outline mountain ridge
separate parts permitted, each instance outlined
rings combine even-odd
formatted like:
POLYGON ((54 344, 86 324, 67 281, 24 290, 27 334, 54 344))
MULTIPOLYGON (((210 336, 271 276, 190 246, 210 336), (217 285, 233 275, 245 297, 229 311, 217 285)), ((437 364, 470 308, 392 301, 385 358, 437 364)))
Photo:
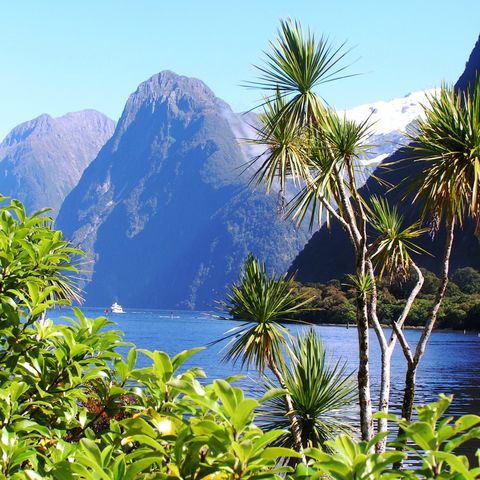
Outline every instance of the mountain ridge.
POLYGON ((242 263, 249 251, 267 260, 277 270, 285 270, 306 239, 306 234, 298 233, 291 222, 283 223, 275 214, 276 198, 249 190, 247 178, 240 176, 240 170, 246 161, 230 125, 235 115, 224 101, 217 98, 203 82, 166 71, 155 75, 141 84, 128 99, 114 134, 85 171, 78 185, 65 200, 57 220, 57 225, 69 239, 89 252, 94 269, 85 277, 86 299, 89 305, 107 305, 117 299, 127 306, 154 308, 169 307, 210 308, 215 299, 223 299, 226 285, 236 280, 242 263), (263 235, 254 235, 261 229, 263 235))
POLYGON ((66 196, 77 183, 83 171, 113 132, 115 122, 96 110, 88 109, 77 112, 71 112, 59 117, 53 117, 47 114, 43 114, 33 119, 20 124, 11 130, 0 144, 0 191, 4 195, 17 198, 23 202, 29 212, 47 207, 57 211, 66 196))

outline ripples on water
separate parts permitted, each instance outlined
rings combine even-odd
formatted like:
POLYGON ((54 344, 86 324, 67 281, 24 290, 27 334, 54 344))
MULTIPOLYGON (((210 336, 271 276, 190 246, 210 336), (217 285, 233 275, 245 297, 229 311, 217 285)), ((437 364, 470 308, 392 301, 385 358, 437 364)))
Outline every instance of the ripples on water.
MULTIPOLYGON (((454 394, 455 399, 449 413, 453 415, 468 413, 480 413, 480 337, 476 334, 463 334, 463 332, 434 332, 430 340, 420 365, 417 380, 417 404, 437 400, 439 393, 454 394)), ((222 337, 225 332, 240 323, 229 320, 220 320, 207 313, 187 311, 162 311, 129 310, 124 314, 109 314, 111 318, 125 334, 125 340, 133 343, 139 348, 165 351, 171 356, 183 350, 201 346, 207 347, 209 343, 222 337)), ((343 326, 316 326, 328 351, 334 360, 339 359, 345 360, 352 371, 356 369, 358 348, 355 328, 348 329, 343 326)), ((205 371, 209 379, 222 378, 239 373, 239 367, 221 362, 222 343, 211 346, 190 358, 186 366, 201 366, 205 371)), ((392 412, 398 413, 406 368, 405 360, 398 344, 392 361, 392 412)), ((371 331, 371 358, 373 399, 378 391, 379 365, 379 351, 374 333, 371 331)), ((411 345, 415 345, 421 335, 419 330, 407 330, 406 335, 411 345)), ((248 389, 251 385, 251 379, 257 376, 256 371, 243 372, 247 376, 241 383, 248 389)), ((82 309, 86 315, 92 317, 103 315, 103 309, 82 309)), ((71 316, 70 311, 52 311, 50 316, 58 320, 62 316, 71 316)), ((139 356, 140 365, 148 365, 148 359, 144 356, 139 356)), ((294 332, 306 327, 294 325, 288 327, 294 332)))

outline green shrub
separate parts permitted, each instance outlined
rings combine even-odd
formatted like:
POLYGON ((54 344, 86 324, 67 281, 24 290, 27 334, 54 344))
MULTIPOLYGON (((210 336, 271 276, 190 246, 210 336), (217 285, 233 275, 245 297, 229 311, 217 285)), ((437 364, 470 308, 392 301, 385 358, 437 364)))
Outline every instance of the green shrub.
POLYGON ((456 270, 452 276, 452 280, 459 288, 463 293, 469 294, 480 293, 480 272, 479 272, 471 267, 465 267, 456 270))
POLYGON ((446 412, 452 401, 452 397, 441 395, 439 401, 417 408, 418 421, 408 422, 392 415, 386 416, 393 422, 399 425, 404 432, 402 442, 392 442, 386 452, 378 454, 374 452, 374 446, 383 434, 377 436, 369 442, 360 442, 345 435, 340 435, 333 441, 327 442, 332 452, 325 452, 318 449, 310 449, 305 452, 311 459, 308 472, 304 467, 300 467, 292 478, 329 478, 341 480, 411 479, 474 480, 480 477, 478 462, 480 449, 477 453, 477 465, 470 465, 466 456, 455 454, 455 449, 472 439, 480 439, 480 415, 465 415, 454 421, 452 417, 445 417, 446 412), (394 466, 407 458, 416 466, 400 470, 394 466), (394 449, 399 446, 403 447, 405 438, 407 442, 406 452, 394 449))

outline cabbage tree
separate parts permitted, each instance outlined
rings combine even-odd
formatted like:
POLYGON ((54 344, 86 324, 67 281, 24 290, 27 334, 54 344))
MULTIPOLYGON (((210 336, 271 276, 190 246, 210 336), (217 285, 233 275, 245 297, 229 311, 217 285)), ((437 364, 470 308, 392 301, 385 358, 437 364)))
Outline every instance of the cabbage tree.
POLYGON ((242 367, 256 367, 262 375, 267 367, 277 379, 282 389, 286 391, 284 402, 295 443, 295 449, 303 455, 300 427, 297 414, 282 371, 282 366, 284 362, 282 351, 287 347, 287 340, 290 335, 287 329, 281 323, 294 320, 294 315, 304 310, 310 300, 298 292, 293 278, 286 275, 277 276, 275 273, 268 275, 265 263, 259 262, 253 255, 249 255, 246 260, 238 283, 231 286, 226 301, 223 306, 233 317, 244 321, 241 325, 230 330, 227 334, 228 343, 226 347, 224 359, 235 361, 240 360, 242 367))
MULTIPOLYGON (((352 121, 339 114, 325 103, 317 91, 322 84, 345 77, 344 59, 347 52, 344 47, 334 48, 323 37, 317 40, 310 32, 305 33, 297 22, 287 21, 281 23, 278 39, 272 44, 264 65, 258 67, 260 79, 252 85, 263 89, 268 94, 262 118, 263 126, 256 142, 265 145, 265 154, 256 158, 257 171, 254 177, 258 181, 265 181, 268 191, 272 188, 274 176, 279 182, 282 191, 288 178, 300 187, 287 212, 300 222, 307 218, 311 228, 325 221, 337 221, 349 237, 355 256, 355 276, 358 338, 359 346, 358 381, 358 395, 360 407, 360 423, 362 438, 368 442, 373 436, 372 402, 370 388, 369 325, 373 325, 382 353, 382 378, 378 410, 388 413, 390 390, 390 359, 395 343, 423 281, 420 270, 413 265, 410 255, 414 238, 423 233, 418 225, 409 226, 404 224, 394 209, 363 196, 359 189, 358 180, 363 167, 362 161, 368 153, 370 130, 368 118, 360 122, 352 121), (405 270, 413 267, 419 279, 394 326, 394 331, 389 340, 378 319, 377 306, 376 276, 387 271, 405 270), (289 134, 281 138, 289 143, 279 141, 278 131, 289 134), (395 250, 394 256, 390 256, 391 248, 395 250), (395 229, 389 231, 392 221, 395 229)), ((386 431, 387 421, 380 418, 378 426, 379 431, 386 431)), ((379 450, 384 449, 384 442, 380 442, 379 450)))
MULTIPOLYGON (((282 374, 287 390, 291 397, 298 420, 301 432, 302 444, 304 448, 315 447, 325 449, 327 440, 332 440, 339 434, 355 434, 351 424, 347 419, 351 412, 351 408, 356 399, 356 386, 351 373, 347 374, 346 365, 340 361, 333 362, 328 356, 319 336, 312 328, 307 331, 298 334, 287 351, 287 362, 281 365, 282 374)), ((280 429, 288 430, 289 422, 285 414, 285 410, 282 398, 277 396, 269 399, 261 406, 259 419, 262 425, 267 431, 280 429)), ((288 431, 276 440, 277 445, 291 448, 295 446, 294 438, 292 432, 288 431)), ((270 380, 264 385, 268 388, 273 386, 270 380)))
POLYGON ((420 339, 415 348, 411 348, 404 339, 402 346, 408 365, 402 411, 402 418, 411 419, 414 401, 416 372, 436 322, 448 283, 450 260, 456 227, 461 227, 467 216, 473 217, 478 229, 480 218, 480 79, 478 78, 469 92, 456 92, 453 87, 442 87, 439 94, 430 97, 424 108, 424 117, 419 120, 410 135, 412 155, 421 168, 413 184, 414 192, 414 202, 420 207, 423 218, 429 219, 433 232, 443 226, 447 232, 442 261, 440 283, 431 309, 420 339))

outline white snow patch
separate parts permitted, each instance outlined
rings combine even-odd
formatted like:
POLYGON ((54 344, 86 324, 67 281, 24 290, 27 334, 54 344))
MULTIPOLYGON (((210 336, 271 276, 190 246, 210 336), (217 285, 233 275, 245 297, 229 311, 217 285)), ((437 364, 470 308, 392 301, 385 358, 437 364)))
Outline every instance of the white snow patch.
POLYGON ((403 97, 394 99, 389 101, 382 101, 358 106, 346 111, 347 117, 350 119, 361 122, 370 116, 371 132, 377 135, 381 135, 396 131, 404 132, 409 124, 414 120, 420 117, 423 110, 421 105, 428 102, 428 97, 436 94, 440 90, 436 89, 429 89, 424 91, 413 92, 403 97))

